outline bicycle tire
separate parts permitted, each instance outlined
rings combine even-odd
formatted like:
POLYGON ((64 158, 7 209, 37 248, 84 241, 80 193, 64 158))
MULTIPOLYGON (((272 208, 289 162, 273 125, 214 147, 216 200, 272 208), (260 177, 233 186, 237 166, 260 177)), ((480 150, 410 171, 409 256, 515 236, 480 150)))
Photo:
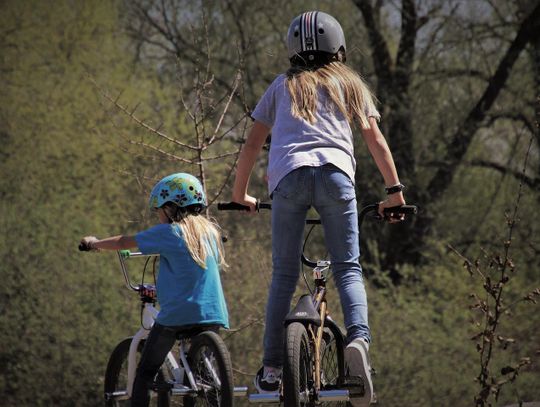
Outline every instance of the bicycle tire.
POLYGON ((188 396, 184 397, 184 407, 204 406, 213 407, 232 407, 233 403, 234 387, 232 365, 229 352, 221 337, 217 333, 210 331, 205 331, 192 338, 190 347, 187 357, 196 382, 203 385, 203 390, 195 397, 188 396), (210 362, 211 368, 215 373, 220 382, 220 386, 216 382, 214 374, 210 371, 205 359, 210 362))
MULTIPOLYGON (((132 341, 131 337, 125 339, 118 344, 113 351, 109 359, 105 375, 104 391, 106 398, 105 405, 108 407, 130 406, 130 400, 107 399, 107 394, 114 392, 123 391, 127 390, 127 362, 129 350, 132 341)), ((170 397, 169 393, 158 393, 156 397, 151 397, 150 406, 161 407, 169 407, 170 403, 170 397)), ((156 377, 156 382, 161 382, 166 379, 163 366, 156 377)), ((145 341, 141 339, 137 351, 140 357, 145 341)))
MULTIPOLYGON (((343 339, 341 332, 335 332, 338 327, 334 325, 325 327, 323 333, 323 343, 321 349, 321 389, 324 390, 334 389, 340 386, 343 381, 345 373, 344 362, 343 339)), ((341 401, 343 402, 326 402, 319 404, 322 406, 351 406, 350 402, 341 401)))
POLYGON ((294 322, 286 327, 285 357, 283 371, 283 395, 285 407, 293 407, 310 406, 314 405, 311 398, 313 383, 313 359, 311 353, 311 348, 308 335, 305 326, 298 322, 294 322), (300 396, 304 393, 304 397, 300 396))

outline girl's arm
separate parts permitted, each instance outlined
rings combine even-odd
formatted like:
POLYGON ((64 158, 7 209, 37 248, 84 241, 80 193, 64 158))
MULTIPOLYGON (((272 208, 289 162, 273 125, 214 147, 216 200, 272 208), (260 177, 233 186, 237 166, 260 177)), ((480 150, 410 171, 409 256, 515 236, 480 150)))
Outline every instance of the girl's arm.
MULTIPOLYGON (((369 120, 371 127, 362 129, 362 135, 373 158, 380 172, 384 179, 386 187, 394 186, 400 183, 394 161, 388 145, 378 126, 377 122, 375 118, 370 117, 369 120)), ((396 206, 405 204, 405 200, 402 192, 397 192, 399 193, 390 194, 385 201, 380 204, 380 210, 381 215, 384 208, 396 206)))
POLYGON ((235 202, 250 206, 251 210, 255 210, 256 198, 253 197, 247 194, 247 192, 250 176, 256 160, 265 142, 270 130, 271 129, 259 121, 255 121, 253 126, 243 147, 239 157, 232 196, 232 200, 235 202))
POLYGON ((81 243, 86 246, 93 250, 121 250, 133 248, 137 248, 137 243, 134 236, 117 235, 119 236, 110 237, 103 239, 98 239, 93 236, 87 236, 82 239, 81 243))

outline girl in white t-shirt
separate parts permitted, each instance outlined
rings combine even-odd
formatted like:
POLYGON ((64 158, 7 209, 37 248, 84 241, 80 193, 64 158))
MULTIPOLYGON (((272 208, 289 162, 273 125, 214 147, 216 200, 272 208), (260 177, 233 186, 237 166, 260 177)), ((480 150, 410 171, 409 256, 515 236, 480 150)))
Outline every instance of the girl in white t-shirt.
POLYGON ((335 281, 339 291, 347 334, 346 360, 350 374, 361 376, 366 384, 366 395, 361 399, 353 400, 354 405, 367 406, 372 400, 373 391, 370 373, 368 350, 371 339, 368 323, 367 301, 359 258, 357 207, 354 183, 355 164, 351 123, 357 122, 362 130, 362 135, 386 185, 388 198, 380 204, 380 210, 405 204, 401 184, 388 146, 377 125, 379 116, 369 89, 357 73, 345 65, 346 45, 341 25, 327 13, 314 11, 301 14, 292 21, 288 33, 288 48, 291 67, 286 73, 277 77, 260 100, 252 115, 255 122, 240 155, 233 192, 233 201, 255 208, 256 199, 247 193, 249 178, 256 159, 270 131, 272 132, 268 172, 268 185, 272 200, 272 248, 273 274, 266 311, 263 366, 255 378, 255 385, 260 392, 274 392, 279 390, 283 360, 284 332, 283 321, 289 309, 299 275, 301 246, 304 223, 308 209, 313 206, 320 215, 324 229, 326 245, 330 253, 335 281))

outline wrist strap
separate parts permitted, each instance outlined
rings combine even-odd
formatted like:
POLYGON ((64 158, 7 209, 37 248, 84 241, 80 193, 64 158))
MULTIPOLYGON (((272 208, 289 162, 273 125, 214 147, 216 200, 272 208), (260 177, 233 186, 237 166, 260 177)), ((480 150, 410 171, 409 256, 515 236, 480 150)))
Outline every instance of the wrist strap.
POLYGON ((387 194, 388 195, 396 193, 403 191, 403 190, 405 187, 403 184, 399 183, 397 184, 389 187, 385 187, 385 190, 387 194))

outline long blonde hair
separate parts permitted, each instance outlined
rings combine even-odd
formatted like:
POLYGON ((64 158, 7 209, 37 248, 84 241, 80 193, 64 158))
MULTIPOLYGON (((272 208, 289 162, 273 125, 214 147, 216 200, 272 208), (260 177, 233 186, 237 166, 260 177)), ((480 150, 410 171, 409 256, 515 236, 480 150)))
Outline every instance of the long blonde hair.
POLYGON ((296 66, 291 67, 287 72, 287 87, 290 94, 292 103, 291 110, 293 117, 302 118, 311 123, 315 123, 319 89, 325 89, 333 103, 351 124, 356 120, 362 128, 370 128, 366 111, 375 111, 375 106, 372 94, 367 85, 357 73, 342 62, 335 60, 322 66, 315 68, 296 66))
POLYGON ((191 256, 196 263, 203 268, 206 268, 206 260, 209 255, 214 256, 220 267, 227 267, 224 255, 224 250, 221 237, 220 229, 217 223, 201 214, 188 214, 180 215, 175 208, 165 205, 163 208, 169 219, 181 229, 182 237, 191 256))

